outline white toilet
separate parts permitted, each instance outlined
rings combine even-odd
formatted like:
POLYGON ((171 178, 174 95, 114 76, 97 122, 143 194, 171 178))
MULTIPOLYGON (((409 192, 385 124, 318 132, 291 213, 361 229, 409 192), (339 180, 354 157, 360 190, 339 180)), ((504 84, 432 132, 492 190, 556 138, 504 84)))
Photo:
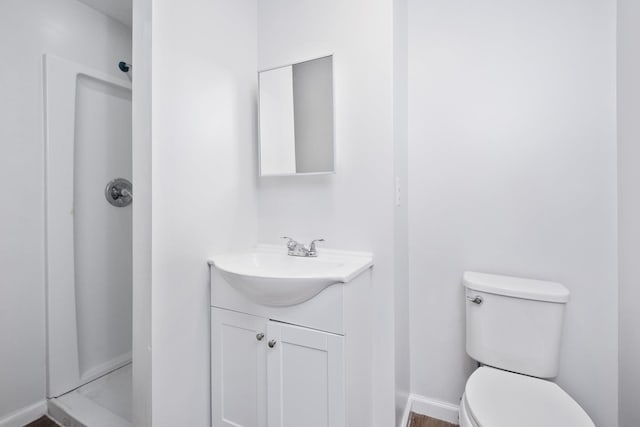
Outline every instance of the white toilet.
POLYGON ((482 365, 468 379, 460 407, 460 427, 593 427, 594 423, 583 409, 564 391, 556 384, 547 379, 557 376, 564 312, 565 306, 569 298, 569 290, 557 283, 478 273, 466 272, 464 278, 466 305, 466 348, 468 354, 482 365))

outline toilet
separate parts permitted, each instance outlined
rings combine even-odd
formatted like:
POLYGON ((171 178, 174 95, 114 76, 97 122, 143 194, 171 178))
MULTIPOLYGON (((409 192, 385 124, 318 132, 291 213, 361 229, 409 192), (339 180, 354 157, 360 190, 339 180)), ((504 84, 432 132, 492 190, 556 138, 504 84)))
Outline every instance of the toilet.
POLYGON ((557 376, 565 306, 569 299, 569 290, 558 283, 471 272, 466 272, 462 281, 465 288, 466 320, 466 348, 468 355, 481 365, 468 379, 460 406, 460 427, 595 427, 594 423, 583 409, 560 386, 548 380, 557 376))

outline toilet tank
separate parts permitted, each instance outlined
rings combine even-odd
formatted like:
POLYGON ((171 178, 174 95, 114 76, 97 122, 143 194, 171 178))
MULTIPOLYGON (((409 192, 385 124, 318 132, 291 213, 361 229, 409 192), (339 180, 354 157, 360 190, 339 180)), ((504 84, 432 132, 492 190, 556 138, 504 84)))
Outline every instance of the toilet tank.
POLYGON ((497 368, 542 378, 551 378, 557 376, 558 370, 565 306, 569 298, 569 290, 558 283, 481 273, 465 272, 463 280, 465 291, 466 319, 466 348, 468 355, 480 363, 497 368))

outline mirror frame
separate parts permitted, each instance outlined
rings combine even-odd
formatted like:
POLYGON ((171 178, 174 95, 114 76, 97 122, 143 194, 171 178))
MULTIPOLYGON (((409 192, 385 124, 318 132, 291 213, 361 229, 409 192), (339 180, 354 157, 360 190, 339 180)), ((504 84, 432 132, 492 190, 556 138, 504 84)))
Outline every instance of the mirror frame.
POLYGON ((258 95, 257 99, 258 113, 258 126, 257 130, 258 136, 258 177, 273 177, 296 176, 334 175, 337 173, 336 126, 336 116, 335 63, 335 57, 334 53, 331 53, 286 64, 258 70, 257 75, 257 81, 258 95), (280 69, 298 64, 326 58, 331 56, 332 88, 332 109, 333 127, 332 132, 333 154, 333 170, 329 171, 294 173, 270 174, 266 175, 262 173, 262 155, 261 157, 262 148, 260 126, 261 115, 260 112, 260 73, 280 69))

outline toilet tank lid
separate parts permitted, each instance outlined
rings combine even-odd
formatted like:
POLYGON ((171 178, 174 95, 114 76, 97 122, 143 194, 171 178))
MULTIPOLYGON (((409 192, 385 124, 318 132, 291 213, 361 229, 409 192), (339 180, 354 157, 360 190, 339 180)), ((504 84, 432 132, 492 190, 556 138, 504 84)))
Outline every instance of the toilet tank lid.
POLYGON ((507 276, 472 272, 465 272, 463 276, 463 285, 467 288, 477 291, 518 298, 559 303, 566 303, 569 299, 570 294, 568 289, 560 283, 507 276))

